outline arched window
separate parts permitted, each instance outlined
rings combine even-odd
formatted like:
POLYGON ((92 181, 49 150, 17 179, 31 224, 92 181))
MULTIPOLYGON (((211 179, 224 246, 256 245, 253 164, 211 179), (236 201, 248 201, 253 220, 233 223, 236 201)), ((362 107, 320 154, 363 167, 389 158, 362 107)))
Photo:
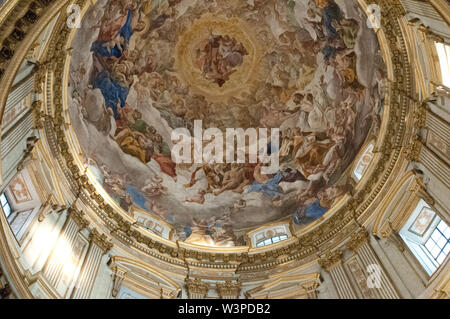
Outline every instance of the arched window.
POLYGON ((435 46, 438 54, 440 66, 442 77, 442 84, 448 88, 450 88, 450 46, 442 43, 436 42, 435 41, 435 46))
POLYGON ((373 140, 364 150, 353 170, 353 174, 356 181, 360 181, 367 170, 373 158, 373 151, 375 143, 373 140))

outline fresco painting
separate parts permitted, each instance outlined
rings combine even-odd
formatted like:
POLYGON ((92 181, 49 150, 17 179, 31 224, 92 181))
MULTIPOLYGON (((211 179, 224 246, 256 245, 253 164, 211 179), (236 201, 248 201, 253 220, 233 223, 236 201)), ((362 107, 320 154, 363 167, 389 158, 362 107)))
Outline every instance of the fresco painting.
POLYGON ((86 155, 85 162, 109 195, 126 211, 135 205, 166 220, 174 226, 179 240, 205 245, 232 246, 243 244, 242 231, 285 218, 292 218, 297 225, 306 225, 320 218, 343 196, 351 191, 350 175, 347 170, 369 135, 376 135, 380 128, 385 92, 386 68, 382 59, 376 33, 366 24, 367 16, 356 0, 255 0, 251 1, 223 0, 208 1, 196 0, 99 0, 86 13, 72 43, 73 51, 69 75, 68 102, 71 120, 79 142, 86 155), (280 149, 272 149, 280 158, 279 172, 271 175, 261 174, 263 163, 229 164, 176 164, 171 157, 172 142, 170 133, 177 128, 185 128, 192 133, 195 120, 202 120, 205 128, 217 128, 224 131, 228 128, 280 128, 280 149))

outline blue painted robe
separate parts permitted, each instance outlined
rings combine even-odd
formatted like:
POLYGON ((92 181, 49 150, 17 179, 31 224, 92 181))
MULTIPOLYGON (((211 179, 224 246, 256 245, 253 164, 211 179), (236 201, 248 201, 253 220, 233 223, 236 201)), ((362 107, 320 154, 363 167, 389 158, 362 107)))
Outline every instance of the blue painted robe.
POLYGON ((272 198, 279 196, 283 196, 283 194, 280 189, 279 184, 283 176, 282 172, 278 172, 274 177, 269 180, 268 180, 266 184, 261 184, 256 181, 253 182, 248 191, 248 193, 255 192, 259 192, 272 198))
POLYGON ((133 203, 145 210, 146 210, 146 201, 147 201, 144 195, 136 188, 132 186, 128 185, 127 184, 126 191, 129 195, 131 195, 133 203))
MULTIPOLYGON (((111 48, 109 52, 105 45, 108 42, 102 41, 96 41, 92 44, 91 51, 103 57, 113 57, 120 58, 124 52, 118 47, 117 43, 113 48, 111 48)), ((129 10, 126 22, 114 37, 119 36, 123 38, 125 42, 123 46, 124 46, 123 50, 125 50, 129 44, 130 39, 134 31, 131 25, 133 17, 133 11, 129 10)))
POLYGON ((127 87, 121 86, 117 80, 112 77, 108 71, 103 71, 97 75, 93 85, 94 89, 100 89, 105 100, 105 104, 107 108, 111 108, 113 111, 115 120, 121 119, 117 108, 118 102, 120 102, 120 107, 124 108, 130 89, 127 87))
POLYGON ((323 216, 328 210, 328 208, 322 207, 319 200, 317 200, 317 201, 310 205, 306 208, 306 217, 317 219, 323 216))

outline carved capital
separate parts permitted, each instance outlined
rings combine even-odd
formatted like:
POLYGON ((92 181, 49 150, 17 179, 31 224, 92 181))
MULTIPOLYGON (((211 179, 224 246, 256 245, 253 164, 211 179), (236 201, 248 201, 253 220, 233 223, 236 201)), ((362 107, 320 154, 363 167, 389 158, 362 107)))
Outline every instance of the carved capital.
POLYGON ((89 222, 84 218, 84 214, 82 211, 78 211, 76 208, 70 207, 68 210, 68 218, 72 219, 77 225, 79 228, 81 230, 88 227, 89 226, 89 222))
POLYGON ((346 244, 347 247, 355 252, 366 243, 367 243, 369 239, 369 234, 364 228, 353 234, 350 238, 350 239, 346 244))
POLYGON ((418 162, 420 154, 423 144, 419 136, 417 135, 416 134, 410 144, 406 146, 405 151, 405 153, 407 160, 414 162, 418 162))
POLYGON ((419 105, 418 109, 414 114, 414 127, 418 130, 419 130, 426 127, 426 123, 428 111, 428 107, 426 102, 424 102, 419 105))
POLYGON ((89 235, 89 240, 90 240, 92 244, 94 244, 100 248, 103 252, 105 255, 113 246, 113 244, 105 234, 101 234, 94 228, 89 235))
POLYGON ((236 299, 239 297, 241 289, 241 283, 239 282, 235 282, 227 281, 224 283, 217 283, 216 286, 216 290, 218 294, 221 299, 236 299))
POLYGON ((320 266, 328 271, 334 267, 342 263, 343 255, 342 251, 340 249, 330 252, 328 252, 324 257, 319 260, 319 264, 320 266))
POLYGON ((209 284, 206 283, 197 278, 193 280, 188 278, 186 278, 185 283, 188 294, 190 299, 201 299, 205 298, 208 292, 209 288, 209 284))

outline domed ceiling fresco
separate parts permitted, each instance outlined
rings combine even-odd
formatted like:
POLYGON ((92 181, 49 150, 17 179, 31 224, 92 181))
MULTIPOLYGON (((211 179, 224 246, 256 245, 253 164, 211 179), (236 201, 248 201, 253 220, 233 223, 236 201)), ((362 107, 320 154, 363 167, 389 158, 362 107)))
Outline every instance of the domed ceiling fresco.
POLYGON ((158 216, 173 225, 178 239, 207 245, 230 246, 243 244, 242 232, 284 218, 292 218, 297 225, 306 225, 323 216, 342 196, 351 191, 349 167, 369 135, 376 135, 379 131, 384 98, 385 69, 376 35, 367 22, 367 16, 356 0, 247 0, 136 0, 100 0, 95 2, 85 14, 73 40, 68 93, 70 117, 87 166, 112 199, 126 211, 135 206, 158 216), (262 174, 263 163, 175 163, 171 151, 175 144, 171 135, 175 129, 184 128, 194 137, 195 121, 202 121, 202 129, 217 128, 224 132, 228 128, 255 128, 280 129, 279 146, 267 145, 267 153, 279 157, 279 168, 272 174, 262 174))

